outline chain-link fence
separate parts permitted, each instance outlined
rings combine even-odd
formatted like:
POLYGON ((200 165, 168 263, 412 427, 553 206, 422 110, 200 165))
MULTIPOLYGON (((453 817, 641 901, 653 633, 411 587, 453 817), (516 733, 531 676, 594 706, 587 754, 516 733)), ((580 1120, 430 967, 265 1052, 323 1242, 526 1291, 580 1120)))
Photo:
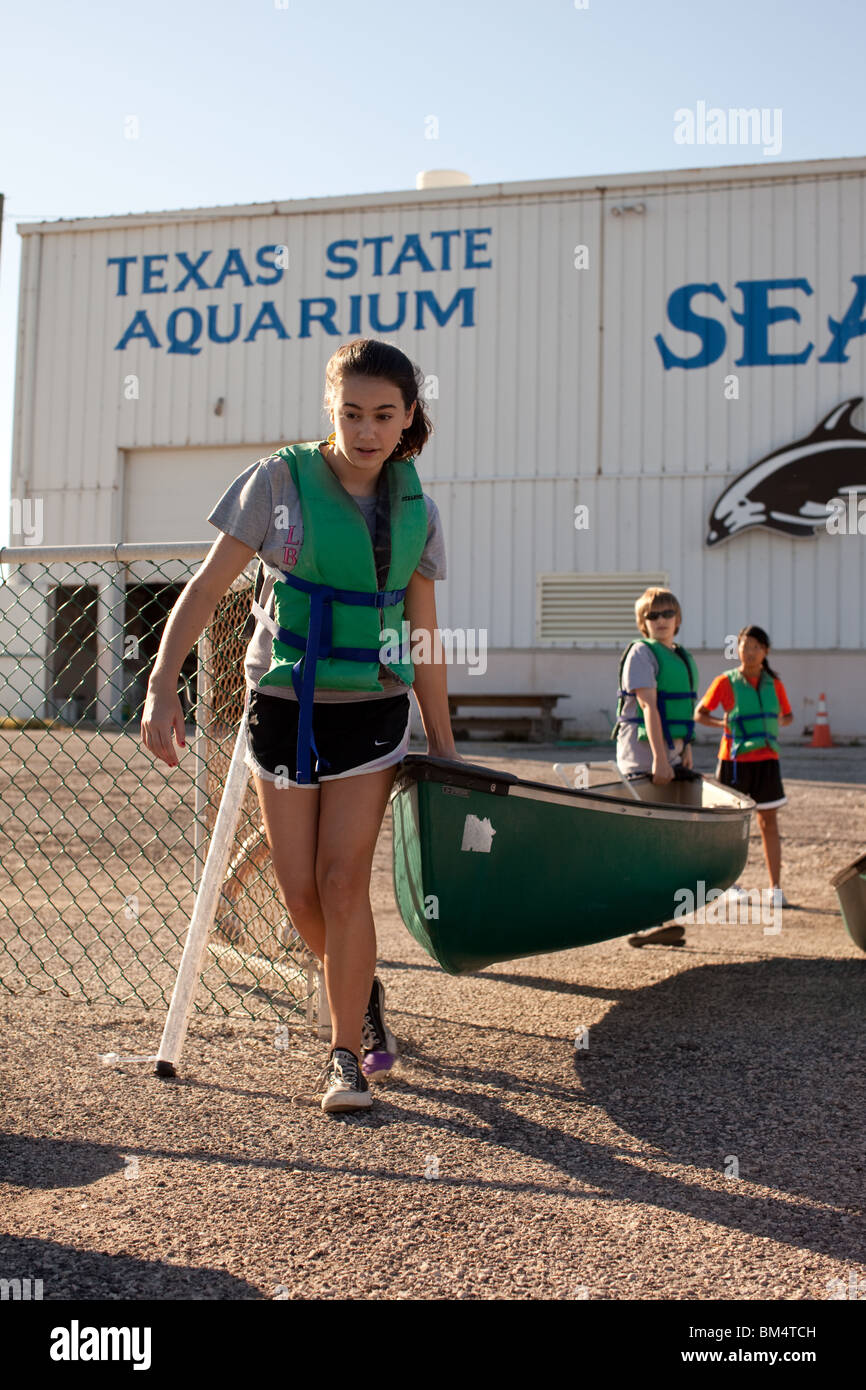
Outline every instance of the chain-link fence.
MULTIPOLYGON (((147 681, 167 618, 179 594, 208 550, 207 544, 21 548, 0 550, 0 986, 14 992, 55 990, 93 1002, 135 1002, 146 1007, 168 1005, 243 708, 243 654, 250 635, 254 570, 245 570, 222 600, 182 670, 179 691, 187 728, 187 746, 171 770, 141 744, 140 731, 147 681)), ((309 954, 292 926, 275 882, 255 789, 249 781, 197 995, 197 1008, 261 1016, 314 1015, 309 954)))

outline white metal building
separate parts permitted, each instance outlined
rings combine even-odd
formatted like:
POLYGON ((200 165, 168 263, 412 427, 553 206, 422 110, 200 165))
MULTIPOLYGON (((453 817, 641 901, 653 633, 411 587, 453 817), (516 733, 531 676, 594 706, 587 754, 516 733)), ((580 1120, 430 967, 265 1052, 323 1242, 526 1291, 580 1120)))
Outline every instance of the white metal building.
POLYGON ((684 604, 683 642, 696 653, 703 682, 727 667, 725 639, 749 621, 766 627, 795 711, 794 734, 812 720, 818 695, 826 690, 833 734, 866 735, 865 535, 821 525, 828 498, 866 484, 866 425, 861 405, 831 418, 805 447, 802 443, 831 412, 866 392, 866 159, 842 159, 407 191, 20 225, 23 242, 12 486, 14 500, 42 498, 44 544, 215 539, 204 518, 229 482, 251 463, 283 443, 324 437, 331 428, 322 410, 324 365, 336 346, 357 336, 386 336, 422 367, 436 433, 418 461, 422 481, 443 514, 450 575, 437 589, 441 625, 488 633, 487 672, 449 671, 452 690, 568 692, 560 709, 572 734, 607 732, 614 709, 618 653, 633 631, 633 600, 648 582, 667 581, 684 604), (710 515, 731 481, 777 452, 720 507, 734 533, 709 545, 710 515))

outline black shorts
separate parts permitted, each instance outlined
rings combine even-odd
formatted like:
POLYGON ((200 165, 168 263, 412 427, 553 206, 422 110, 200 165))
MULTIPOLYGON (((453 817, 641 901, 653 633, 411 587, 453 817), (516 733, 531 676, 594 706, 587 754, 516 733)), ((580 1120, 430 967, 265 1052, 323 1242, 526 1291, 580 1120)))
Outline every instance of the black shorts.
MULTIPOLYGON (((312 726, 317 748, 323 762, 317 775, 315 754, 310 755, 311 786, 323 781, 375 771, 398 764, 408 750, 410 703, 408 693, 382 699, 314 704, 312 726)), ((283 786, 298 785, 296 760, 299 706, 295 700, 267 694, 257 690, 248 690, 245 718, 247 737, 246 763, 254 773, 263 779, 283 786)))
POLYGON ((774 809, 785 804, 787 800, 782 783, 779 761, 773 758, 744 761, 738 758, 736 765, 736 781, 734 781, 734 762, 730 760, 718 760, 716 776, 722 783, 752 798, 759 809, 774 809))

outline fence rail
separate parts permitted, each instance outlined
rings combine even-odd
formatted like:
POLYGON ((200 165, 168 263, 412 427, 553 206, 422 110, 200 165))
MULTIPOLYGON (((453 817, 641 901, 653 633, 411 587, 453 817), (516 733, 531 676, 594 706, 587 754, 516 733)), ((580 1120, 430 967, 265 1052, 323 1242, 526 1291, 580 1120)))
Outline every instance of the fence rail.
MULTIPOLYGON (((15 992, 55 990, 92 1002, 134 1002, 149 1008, 168 1004, 243 708, 243 657, 250 631, 254 570, 248 567, 224 596, 180 673, 179 694, 187 727, 187 746, 173 770, 155 758, 139 739, 148 678, 170 610, 210 547, 204 542, 0 548, 0 987, 15 992)), ((248 784, 195 1007, 258 1017, 313 1016, 308 953, 290 922, 276 885, 254 788, 248 784)))

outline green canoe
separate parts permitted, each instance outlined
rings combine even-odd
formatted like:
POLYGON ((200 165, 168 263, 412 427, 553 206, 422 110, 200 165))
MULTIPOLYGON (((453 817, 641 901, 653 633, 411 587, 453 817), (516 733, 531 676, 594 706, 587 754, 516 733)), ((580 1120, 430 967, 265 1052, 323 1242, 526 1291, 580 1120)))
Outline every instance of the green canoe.
POLYGON ((831 885, 835 888, 843 918, 850 937, 860 949, 866 951, 866 855, 862 855, 830 880, 831 885))
POLYGON ((707 776, 656 787, 648 777, 625 785, 611 764, 593 764, 590 785, 582 791, 519 778, 512 774, 463 762, 412 754, 401 762, 392 792, 394 886, 400 912, 407 929, 446 972, 457 975, 478 970, 492 963, 572 948, 634 932, 670 920, 684 899, 674 896, 685 887, 697 894, 731 886, 746 863, 752 801, 707 776))

